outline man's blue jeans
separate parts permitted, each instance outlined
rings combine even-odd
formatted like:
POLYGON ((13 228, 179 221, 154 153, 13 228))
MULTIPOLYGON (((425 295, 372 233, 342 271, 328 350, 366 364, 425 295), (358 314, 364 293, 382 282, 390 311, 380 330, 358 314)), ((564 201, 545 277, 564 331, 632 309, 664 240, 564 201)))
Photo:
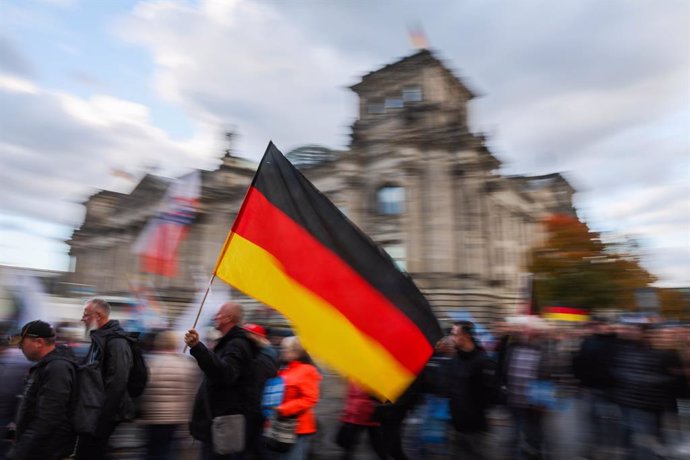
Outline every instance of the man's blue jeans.
POLYGON ((585 431, 589 431, 589 439, 587 439, 588 449, 590 454, 600 451, 603 448, 612 448, 619 447, 621 443, 622 424, 620 407, 605 396, 603 390, 591 389, 587 389, 583 398, 585 403, 586 417, 586 422, 585 431))
POLYGON ((622 406, 621 408, 623 416, 624 428, 624 444, 628 452, 628 460, 651 460, 657 458, 654 452, 654 446, 659 444, 660 440, 661 417, 662 413, 635 408, 622 406))

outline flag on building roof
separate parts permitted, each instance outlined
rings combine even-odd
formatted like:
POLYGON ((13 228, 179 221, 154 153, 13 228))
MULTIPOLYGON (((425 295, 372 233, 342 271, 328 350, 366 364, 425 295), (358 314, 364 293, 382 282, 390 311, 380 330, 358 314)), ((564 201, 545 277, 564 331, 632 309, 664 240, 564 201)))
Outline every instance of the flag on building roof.
POLYGON ((132 173, 124 169, 120 168, 111 168, 111 174, 112 176, 124 179, 128 181, 132 181, 132 182, 136 180, 136 176, 132 173))
POLYGON ((200 195, 200 174, 198 170, 177 179, 172 183, 162 201, 159 212, 147 224, 134 245, 133 250, 140 258, 140 271, 174 278, 177 274, 177 254, 179 246, 186 236, 190 225, 195 217, 200 195))
POLYGON ((421 50, 429 48, 429 43, 426 35, 420 24, 416 24, 413 26, 408 26, 408 32, 410 41, 413 47, 421 50))
POLYGON ((351 222, 292 165, 274 145, 270 142, 218 259, 214 274, 236 288, 281 312, 290 320, 308 351, 341 373, 383 399, 394 401, 409 385, 424 367, 443 332, 427 301, 408 276, 397 269, 391 258, 351 222))

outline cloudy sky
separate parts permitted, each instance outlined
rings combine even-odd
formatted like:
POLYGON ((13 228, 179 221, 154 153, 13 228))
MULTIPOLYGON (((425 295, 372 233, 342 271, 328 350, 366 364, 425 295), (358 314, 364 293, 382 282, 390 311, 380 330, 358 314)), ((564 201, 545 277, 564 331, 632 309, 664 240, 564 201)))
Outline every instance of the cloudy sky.
POLYGON ((636 238, 642 244, 645 265, 667 286, 690 285, 690 3, 684 0, 540 0, 437 0, 433 1, 351 0, 230 0, 166 1, 2 0, 0 4, 0 197, 0 263, 54 269, 68 268, 66 239, 83 218, 82 202, 98 188, 126 191, 133 183, 112 173, 119 170, 141 174, 145 169, 175 176, 193 168, 212 169, 226 146, 222 133, 230 129, 239 133, 233 148, 242 156, 257 160, 270 139, 284 151, 311 142, 344 149, 357 108, 355 95, 346 89, 366 73, 414 52, 408 37, 408 27, 422 26, 433 49, 480 97, 471 104, 472 129, 489 134, 491 150, 503 161, 506 174, 537 174, 562 171, 579 191, 576 206, 593 229, 636 238))

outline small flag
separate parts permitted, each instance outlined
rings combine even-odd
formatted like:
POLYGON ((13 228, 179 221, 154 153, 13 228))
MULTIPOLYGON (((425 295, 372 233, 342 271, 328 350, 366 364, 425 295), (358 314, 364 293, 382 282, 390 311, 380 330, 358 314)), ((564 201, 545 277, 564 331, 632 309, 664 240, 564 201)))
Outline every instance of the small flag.
POLYGON ((419 374, 432 354, 435 344, 442 336, 442 331, 427 301, 408 276, 397 269, 392 259, 352 223, 292 165, 274 145, 270 142, 218 259, 214 274, 234 287, 281 312, 289 319, 309 352, 322 359, 336 370, 384 400, 394 401, 419 374))
POLYGON ((414 26, 408 26, 409 38, 413 47, 417 49, 429 49, 429 44, 426 35, 420 25, 414 26))
POLYGON ((589 320, 589 314, 586 310, 569 307, 549 306, 544 309, 543 317, 548 319, 571 322, 583 322, 589 320))
POLYGON ((111 170, 111 174, 112 176, 124 179, 128 181, 135 181, 136 179, 135 175, 123 169, 117 168, 112 168, 111 170))
POLYGON ((198 170, 180 178, 170 186, 162 202, 159 213, 148 222, 133 247, 133 251, 140 256, 140 271, 168 277, 175 277, 177 273, 177 249, 186 236, 188 229, 196 214, 200 193, 200 175, 198 170))

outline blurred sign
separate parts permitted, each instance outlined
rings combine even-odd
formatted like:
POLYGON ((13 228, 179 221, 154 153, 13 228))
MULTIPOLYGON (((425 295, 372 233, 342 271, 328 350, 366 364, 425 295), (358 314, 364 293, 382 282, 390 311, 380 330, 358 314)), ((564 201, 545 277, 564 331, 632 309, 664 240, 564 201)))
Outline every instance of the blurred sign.
POLYGON ((638 310, 648 312, 660 312, 660 306, 658 296, 656 290, 653 288, 639 288, 634 290, 635 301, 638 310))

